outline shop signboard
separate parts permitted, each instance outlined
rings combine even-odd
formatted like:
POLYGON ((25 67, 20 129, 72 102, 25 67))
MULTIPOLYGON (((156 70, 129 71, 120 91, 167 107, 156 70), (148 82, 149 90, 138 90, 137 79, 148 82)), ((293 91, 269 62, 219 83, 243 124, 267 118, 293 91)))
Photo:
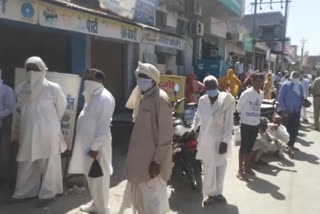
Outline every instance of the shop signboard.
POLYGON ((249 35, 245 35, 244 38, 244 42, 243 40, 244 46, 244 51, 251 53, 253 50, 253 43, 252 39, 249 35))
POLYGON ((32 24, 36 24, 38 20, 38 6, 37 1, 33 0, 0 0, 0 18, 8 19, 11 20, 24 22, 32 24))
MULTIPOLYGON (((162 75, 161 74, 159 87, 166 92, 170 99, 170 100, 172 103, 176 101, 176 99, 181 99, 185 97, 185 77, 181 76, 169 75, 162 75), (175 96, 174 88, 176 84, 179 85, 179 92, 175 96)), ((184 102, 180 104, 176 111, 178 113, 184 113, 184 102)))
POLYGON ((197 77, 201 80, 203 80, 207 74, 208 74, 215 76, 217 78, 221 77, 220 76, 220 64, 221 60, 219 59, 203 59, 198 61, 196 72, 197 77))
POLYGON ((244 10, 243 6, 244 2, 244 0, 220 0, 218 1, 222 4, 228 9, 232 12, 236 14, 237 16, 241 17, 243 14, 244 10))
POLYGON ((215 76, 216 78, 220 78, 224 76, 227 72, 231 65, 231 62, 227 60, 228 61, 226 61, 219 59, 201 59, 203 60, 199 60, 197 65, 196 72, 197 77, 201 80, 203 80, 207 74, 215 76))
POLYGON ((128 24, 98 16, 93 15, 63 7, 42 2, 39 5, 39 24, 43 26, 78 32, 88 34, 117 39, 135 42, 139 42, 139 28, 136 26, 128 24))
MULTIPOLYGON (((47 72, 46 78, 50 81, 57 83, 60 85, 66 97, 67 101, 67 108, 63 117, 61 121, 61 130, 68 148, 71 150, 73 137, 74 137, 74 133, 75 125, 79 94, 81 79, 78 75, 62 73, 52 72, 47 72)), ((15 75, 15 88, 21 83, 26 80, 26 74, 25 69, 21 68, 16 68, 15 75)), ((15 125, 16 115, 13 115, 13 127, 17 126, 15 125)))
POLYGON ((135 11, 134 19, 138 22, 149 25, 154 26, 155 24, 156 5, 156 0, 136 0, 136 4, 135 11))
POLYGON ((177 37, 149 30, 143 30, 141 34, 141 42, 165 47, 182 50, 184 50, 185 45, 185 41, 184 40, 177 37))

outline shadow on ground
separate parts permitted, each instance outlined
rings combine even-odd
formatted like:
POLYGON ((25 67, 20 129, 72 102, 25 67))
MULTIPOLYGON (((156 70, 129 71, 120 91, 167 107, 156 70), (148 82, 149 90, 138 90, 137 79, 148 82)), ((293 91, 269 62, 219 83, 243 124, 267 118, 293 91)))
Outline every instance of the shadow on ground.
POLYGON ((285 168, 280 167, 272 164, 269 164, 265 166, 260 166, 255 170, 261 173, 273 176, 277 176, 279 173, 279 172, 283 171, 296 173, 297 171, 298 170, 293 170, 285 168))
POLYGON ((214 213, 225 214, 240 214, 237 206, 230 204, 212 204, 211 206, 203 208, 202 205, 203 196, 202 196, 201 192, 196 192, 189 187, 185 182, 181 182, 175 181, 173 183, 174 191, 171 195, 170 199, 169 199, 171 210, 180 214, 210 214, 214 213))
POLYGON ((280 188, 280 187, 268 181, 263 179, 256 176, 252 176, 254 177, 251 177, 249 182, 247 183, 247 187, 256 192, 262 194, 269 194, 274 198, 278 200, 285 200, 286 198, 283 194, 279 192, 280 188))
POLYGON ((303 151, 299 151, 295 153, 295 155, 294 159, 300 161, 305 161, 312 164, 318 165, 320 164, 319 159, 316 155, 306 153, 306 152, 303 151))
POLYGON ((296 142, 301 144, 302 145, 306 147, 310 147, 312 143, 313 144, 315 143, 311 141, 306 141, 303 139, 299 137, 298 137, 296 141, 296 142))

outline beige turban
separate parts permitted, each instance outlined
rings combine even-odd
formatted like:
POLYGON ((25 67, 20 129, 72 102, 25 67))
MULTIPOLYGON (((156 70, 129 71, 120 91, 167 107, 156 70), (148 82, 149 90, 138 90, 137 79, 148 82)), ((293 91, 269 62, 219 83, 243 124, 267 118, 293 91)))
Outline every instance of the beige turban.
MULTIPOLYGON (((155 81, 157 85, 160 83, 160 72, 154 65, 146 63, 143 63, 139 61, 138 64, 138 66, 135 72, 136 77, 138 77, 139 74, 144 74, 149 77, 155 81)), ((134 122, 137 116, 141 100, 142 92, 137 85, 132 92, 127 102, 126 107, 133 110, 133 113, 132 117, 134 122)))

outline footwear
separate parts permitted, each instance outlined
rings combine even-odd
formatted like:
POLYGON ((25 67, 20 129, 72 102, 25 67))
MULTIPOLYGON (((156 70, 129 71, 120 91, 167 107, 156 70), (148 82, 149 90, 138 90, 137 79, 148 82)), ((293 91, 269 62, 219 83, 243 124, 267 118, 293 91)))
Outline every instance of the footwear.
POLYGON ((80 211, 90 213, 97 213, 96 207, 95 207, 94 203, 87 203, 89 204, 81 205, 80 207, 80 211))
POLYGON ((291 151, 295 151, 296 152, 301 150, 299 149, 298 148, 293 146, 288 146, 293 150, 291 151))
POLYGON ((213 198, 216 202, 221 203, 227 203, 227 202, 226 198, 222 195, 221 194, 219 195, 213 197, 213 198))
POLYGON ((48 206, 53 200, 53 198, 49 199, 39 199, 37 203, 37 208, 43 208, 48 206))
POLYGON ((207 207, 214 202, 214 198, 211 196, 210 196, 205 200, 203 202, 203 207, 207 207))
POLYGON ((245 174, 244 173, 239 171, 237 175, 237 177, 239 180, 248 182, 249 181, 245 174))

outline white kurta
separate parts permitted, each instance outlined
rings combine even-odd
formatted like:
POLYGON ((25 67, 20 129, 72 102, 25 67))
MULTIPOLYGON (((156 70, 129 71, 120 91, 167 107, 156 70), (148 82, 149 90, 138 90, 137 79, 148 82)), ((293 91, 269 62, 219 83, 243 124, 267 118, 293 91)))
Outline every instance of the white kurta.
POLYGON ((112 162, 111 131, 110 127, 115 106, 115 101, 113 97, 109 91, 103 88, 97 91, 90 99, 81 112, 78 118, 77 122, 76 133, 76 137, 71 160, 69 168, 69 173, 74 174, 83 174, 88 175, 90 168, 92 164, 93 160, 88 154, 89 150, 99 151, 99 155, 98 158, 99 162, 104 161, 106 166, 103 170, 110 175, 112 174, 112 162))
POLYGON ((34 161, 40 159, 48 159, 53 154, 59 155, 61 150, 62 145, 64 142, 61 130, 60 120, 64 113, 67 105, 66 98, 61 88, 58 84, 48 81, 46 81, 41 93, 35 98, 28 100, 23 99, 18 93, 17 95, 18 101, 17 112, 19 119, 19 131, 20 135, 19 144, 19 151, 17 157, 17 161, 34 161))
POLYGON ((208 95, 205 95, 200 98, 197 111, 194 119, 193 126, 194 131, 201 124, 198 146, 197 159, 202 160, 203 162, 203 194, 209 196, 214 196, 221 195, 223 190, 223 185, 227 163, 227 158, 231 156, 231 147, 233 124, 234 100, 230 94, 224 92, 220 92, 218 98, 212 106, 208 95), (228 143, 227 152, 224 154, 219 154, 219 147, 221 142, 228 143))
POLYGON ((38 96, 29 99, 21 97, 22 95, 18 93, 18 104, 17 108, 19 127, 20 138, 19 143, 19 151, 17 156, 18 166, 18 172, 15 192, 12 198, 28 198, 38 195, 40 199, 48 199, 52 198, 57 194, 61 194, 63 191, 61 163, 60 151, 62 150, 63 139, 60 126, 60 120, 63 115, 67 105, 66 98, 58 84, 46 81, 45 84, 38 96))
POLYGON ((112 144, 110 127, 115 106, 115 101, 110 92, 102 87, 103 88, 97 90, 90 98, 78 117, 76 133, 76 138, 72 156, 69 168, 69 173, 74 174, 85 174, 86 176, 93 201, 93 206, 98 214, 109 214, 109 209, 108 204, 109 194, 110 176, 112 173, 112 144), (97 158, 103 171, 103 176, 98 178, 92 178, 88 177, 89 171, 94 159, 87 154, 91 150, 100 152, 97 158))
POLYGON ((201 124, 198 146, 197 159, 205 161, 211 162, 217 166, 225 164, 227 158, 231 156, 231 147, 233 124, 234 100, 231 95, 225 92, 220 92, 218 98, 215 103, 211 105, 208 95, 205 95, 200 98, 197 111, 194 120, 192 128, 195 130, 201 124), (219 147, 221 142, 228 143, 228 148, 226 153, 222 155, 219 154, 219 147))

